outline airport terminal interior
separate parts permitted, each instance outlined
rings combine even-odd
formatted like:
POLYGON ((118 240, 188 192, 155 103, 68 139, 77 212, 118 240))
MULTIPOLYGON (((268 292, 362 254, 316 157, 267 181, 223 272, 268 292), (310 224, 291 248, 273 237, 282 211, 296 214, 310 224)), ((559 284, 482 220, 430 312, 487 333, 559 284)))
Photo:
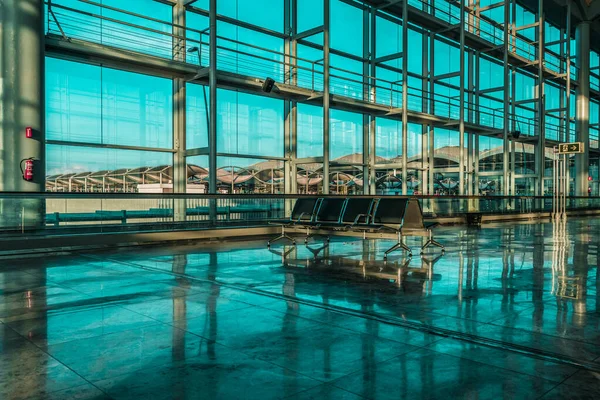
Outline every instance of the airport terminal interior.
POLYGON ((600 391, 600 0, 0 0, 0 399, 599 399, 600 391))

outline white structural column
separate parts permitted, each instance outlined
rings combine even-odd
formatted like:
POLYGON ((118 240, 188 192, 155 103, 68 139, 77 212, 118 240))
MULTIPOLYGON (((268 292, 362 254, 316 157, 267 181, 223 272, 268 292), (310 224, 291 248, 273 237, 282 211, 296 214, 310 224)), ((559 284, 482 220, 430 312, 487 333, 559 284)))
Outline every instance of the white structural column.
POLYGON ((584 143, 584 153, 575 155, 575 195, 583 196, 588 194, 589 156, 589 104, 590 70, 590 22, 584 21, 579 24, 576 28, 576 43, 577 49, 576 54, 577 60, 576 64, 579 69, 578 80, 578 84, 576 92, 576 140, 584 143))
MULTIPOLYGON (((40 0, 0 0, 0 7, 0 159, 0 191, 33 192, 43 192, 45 188, 45 115, 44 106, 45 98, 44 77, 45 73, 44 50, 44 2, 40 0), (21 170, 28 158, 33 164, 33 180, 24 180, 21 170), (32 138, 26 138, 26 127, 32 128, 32 138)), ((40 227, 44 225, 45 211, 44 201, 21 199, 17 200, 0 200, 0 229, 19 229, 40 227)))

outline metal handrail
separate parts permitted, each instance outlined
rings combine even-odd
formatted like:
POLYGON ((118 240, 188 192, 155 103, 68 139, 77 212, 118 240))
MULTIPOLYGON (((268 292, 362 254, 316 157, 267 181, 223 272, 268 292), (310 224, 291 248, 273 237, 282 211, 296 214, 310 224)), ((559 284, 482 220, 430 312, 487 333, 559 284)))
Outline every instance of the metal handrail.
MULTIPOLYGON (((32 200, 37 199, 55 198, 62 199, 133 199, 137 200, 150 199, 257 199, 263 198, 276 200, 285 199, 308 198, 306 197, 333 198, 347 197, 358 198, 379 198, 389 196, 401 198, 456 200, 546 200, 553 198, 550 194, 546 196, 522 195, 510 196, 502 195, 486 196, 468 195, 454 195, 450 196, 430 195, 332 195, 315 194, 313 195, 293 194, 215 194, 165 193, 156 194, 146 193, 114 193, 78 192, 0 192, 0 200, 6 199, 23 198, 32 200)), ((600 196, 568 196, 569 199, 577 199, 596 200, 600 202, 600 196)))

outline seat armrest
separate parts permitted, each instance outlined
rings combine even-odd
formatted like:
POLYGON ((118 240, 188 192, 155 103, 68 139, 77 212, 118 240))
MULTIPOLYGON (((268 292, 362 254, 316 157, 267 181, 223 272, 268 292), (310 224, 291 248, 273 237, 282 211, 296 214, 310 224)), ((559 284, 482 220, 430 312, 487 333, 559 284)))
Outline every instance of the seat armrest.
POLYGON ((298 221, 293 222, 296 223, 300 223, 300 222, 302 218, 306 213, 304 212, 302 212, 297 220, 298 221))
POLYGON ((365 223, 367 222, 366 220, 367 214, 358 214, 354 220, 355 221, 351 224, 354 225, 358 224, 360 218, 365 217, 365 223))

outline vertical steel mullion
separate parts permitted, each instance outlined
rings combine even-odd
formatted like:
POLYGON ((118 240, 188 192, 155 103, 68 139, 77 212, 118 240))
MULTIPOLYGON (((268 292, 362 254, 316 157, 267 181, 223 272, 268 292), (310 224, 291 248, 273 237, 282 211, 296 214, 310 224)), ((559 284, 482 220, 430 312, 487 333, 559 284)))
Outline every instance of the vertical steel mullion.
MULTIPOLYGON (((435 34, 430 31, 429 36, 430 47, 429 50, 429 57, 430 57, 428 78, 429 88, 429 92, 428 94, 430 99, 429 104, 429 113, 433 115, 435 112, 435 95, 434 93, 435 85, 433 77, 435 62, 435 34)), ((428 171, 429 175, 429 194, 434 194, 434 173, 435 165, 434 161, 435 157, 435 128, 430 124, 428 148, 428 161, 429 167, 428 171)))
MULTIPOLYGON (((369 23, 371 9, 369 7, 365 7, 363 11, 363 18, 362 22, 363 26, 363 61, 362 65, 363 81, 363 101, 369 101, 370 97, 370 86, 369 81, 370 59, 373 57, 370 53, 370 44, 369 40, 370 36, 369 23)), ((363 194, 371 194, 370 179, 370 172, 372 165, 372 153, 376 150, 370 146, 370 138, 371 134, 370 125, 370 118, 369 114, 363 113, 363 155, 362 159, 363 163, 363 194)))
POLYGON ((565 127, 563 141, 568 142, 570 138, 570 123, 571 87, 571 19, 571 2, 567 0, 567 12, 566 23, 565 46, 562 46, 561 44, 561 50, 565 47, 566 58, 566 88, 565 90, 566 94, 565 105, 566 109, 565 116, 565 127))
POLYGON ((460 33, 459 31, 460 39, 460 68, 459 109, 459 190, 459 194, 463 196, 465 192, 464 189, 465 184, 464 174, 465 170, 464 149, 464 135, 465 131, 464 118, 465 107, 464 109, 465 95, 465 15, 465 0, 460 0, 460 33))
MULTIPOLYGON (((293 106, 291 100, 287 99, 284 102, 284 155, 286 159, 284 162, 284 194, 293 193, 292 189, 294 177, 292 170, 293 161, 294 157, 292 147, 292 140, 291 136, 293 120, 292 115, 292 110, 293 106)), ((295 71, 292 65, 292 41, 293 39, 290 16, 291 12, 291 0, 284 0, 284 32, 286 36, 284 40, 284 83, 292 84, 293 78, 295 71)))
POLYGON ((324 19, 323 24, 324 28, 323 51, 323 164, 322 173, 323 173, 322 188, 323 194, 329 194, 329 185, 330 179, 329 175, 330 137, 330 87, 329 89, 330 80, 330 0, 324 0, 324 19))
MULTIPOLYGON (((430 128, 430 124, 422 124, 421 153, 421 157, 422 161, 421 166, 423 168, 422 173, 422 177, 421 190, 422 194, 430 194, 429 185, 429 170, 431 169, 431 165, 429 165, 429 150, 428 141, 430 128)), ((429 37, 425 31, 422 35, 422 87, 421 85, 422 93, 422 108, 423 112, 429 112, 429 102, 427 94, 428 90, 428 75, 429 71, 428 66, 429 66, 428 62, 429 46, 428 47, 429 37)))
MULTIPOLYGON (((185 193, 187 190, 187 172, 185 152, 186 152, 186 83, 184 79, 180 78, 174 78, 172 82, 173 88, 173 149, 175 152, 173 155, 173 193, 185 193)), ((185 28, 179 28, 186 25, 185 9, 181 0, 179 0, 173 5, 172 12, 172 20, 174 24, 173 31, 173 38, 172 55, 174 60, 179 61, 185 61, 186 47, 185 39, 179 39, 186 37, 185 28)), ((186 203, 185 199, 178 199, 174 201, 173 217, 175 221, 185 221, 186 217, 186 203)))
POLYGON ((405 196, 407 193, 407 169, 408 125, 408 52, 408 1, 403 1, 402 6, 402 192, 405 196))
MULTIPOLYGON (((290 143, 290 154, 291 160, 290 177, 291 181, 289 186, 291 193, 297 194, 297 166, 296 162, 297 156, 297 101, 291 101, 290 143)), ((298 79, 296 67, 297 67, 297 42, 295 35, 297 34, 298 0, 291 0, 290 10, 291 16, 291 33, 292 37, 290 50, 292 57, 292 64, 294 68, 291 84, 297 85, 297 79, 298 79)))
POLYGON ((541 196, 544 192, 544 175, 545 153, 545 121, 546 117, 545 108, 545 86, 544 65, 545 61, 544 48, 545 43, 544 36, 544 12, 543 8, 544 4, 544 0, 538 0, 538 24, 537 28, 538 38, 538 80, 539 84, 538 89, 538 114, 539 118, 538 149, 535 165, 538 178, 536 194, 541 196))
MULTIPOLYGON (((217 0, 210 0, 209 11, 209 101, 209 135, 208 139, 209 161, 209 193, 213 194, 217 193, 217 125, 216 121, 217 117, 217 0)), ((209 224, 217 224, 217 202, 212 199, 209 202, 209 224)))
MULTIPOLYGON (((375 102, 377 101, 376 92, 376 80, 377 66, 375 62, 377 51, 376 34, 377 10, 372 7, 370 16, 371 20, 370 29, 370 74, 371 78, 370 82, 371 86, 370 91, 371 96, 370 101, 375 102)), ((372 152, 371 156, 372 164, 369 178, 370 194, 376 194, 376 168, 375 164, 376 160, 376 117, 372 114, 370 121, 370 143, 372 152)))
MULTIPOLYGON (((515 195, 515 171, 516 163, 514 149, 514 142, 509 140, 509 135, 511 127, 510 120, 506 128, 506 140, 505 140, 508 151, 508 182, 506 183, 507 191, 505 194, 515 195)), ((510 104, 510 111, 509 116, 513 117, 512 128, 516 129, 516 105, 515 101, 516 97, 516 67, 510 65, 510 104)), ((515 30, 516 24, 516 0, 507 0, 511 7, 507 10, 511 24, 506 24, 511 28, 512 28, 509 40, 511 40, 516 52, 516 34, 515 30)), ((505 66, 509 65, 507 60, 505 66)))
MULTIPOLYGON (((476 76, 475 71, 478 68, 474 65, 477 65, 476 51, 470 51, 466 53, 468 56, 468 91, 467 95, 469 108, 467 112, 469 116, 468 120, 474 124, 478 124, 479 122, 476 117, 476 111, 474 92, 475 94, 475 84, 476 76)), ((467 183, 467 194, 472 196, 473 192, 473 140, 474 134, 469 132, 467 143, 467 161, 466 166, 467 178, 465 179, 467 183)))
POLYGON ((216 122, 217 116, 217 34, 217 8, 217 0, 210 0, 209 15, 209 35, 210 39, 209 48, 209 90, 210 94, 209 103, 209 136, 208 140, 209 148, 209 193, 216 193, 217 179, 217 126, 216 122))
POLYGON ((556 156, 556 147, 554 147, 553 156, 553 187, 552 200, 553 198, 552 207, 552 217, 555 218, 556 216, 556 208, 557 188, 556 175, 557 171, 556 156))
POLYGON ((575 155, 575 193, 580 196, 587 196, 587 188, 589 184, 587 180, 589 173, 589 114, 590 62, 590 22, 586 21, 580 23, 577 27, 576 41, 577 45, 577 49, 576 53, 579 72, 577 89, 576 110, 576 140, 584 143, 584 153, 575 155))

